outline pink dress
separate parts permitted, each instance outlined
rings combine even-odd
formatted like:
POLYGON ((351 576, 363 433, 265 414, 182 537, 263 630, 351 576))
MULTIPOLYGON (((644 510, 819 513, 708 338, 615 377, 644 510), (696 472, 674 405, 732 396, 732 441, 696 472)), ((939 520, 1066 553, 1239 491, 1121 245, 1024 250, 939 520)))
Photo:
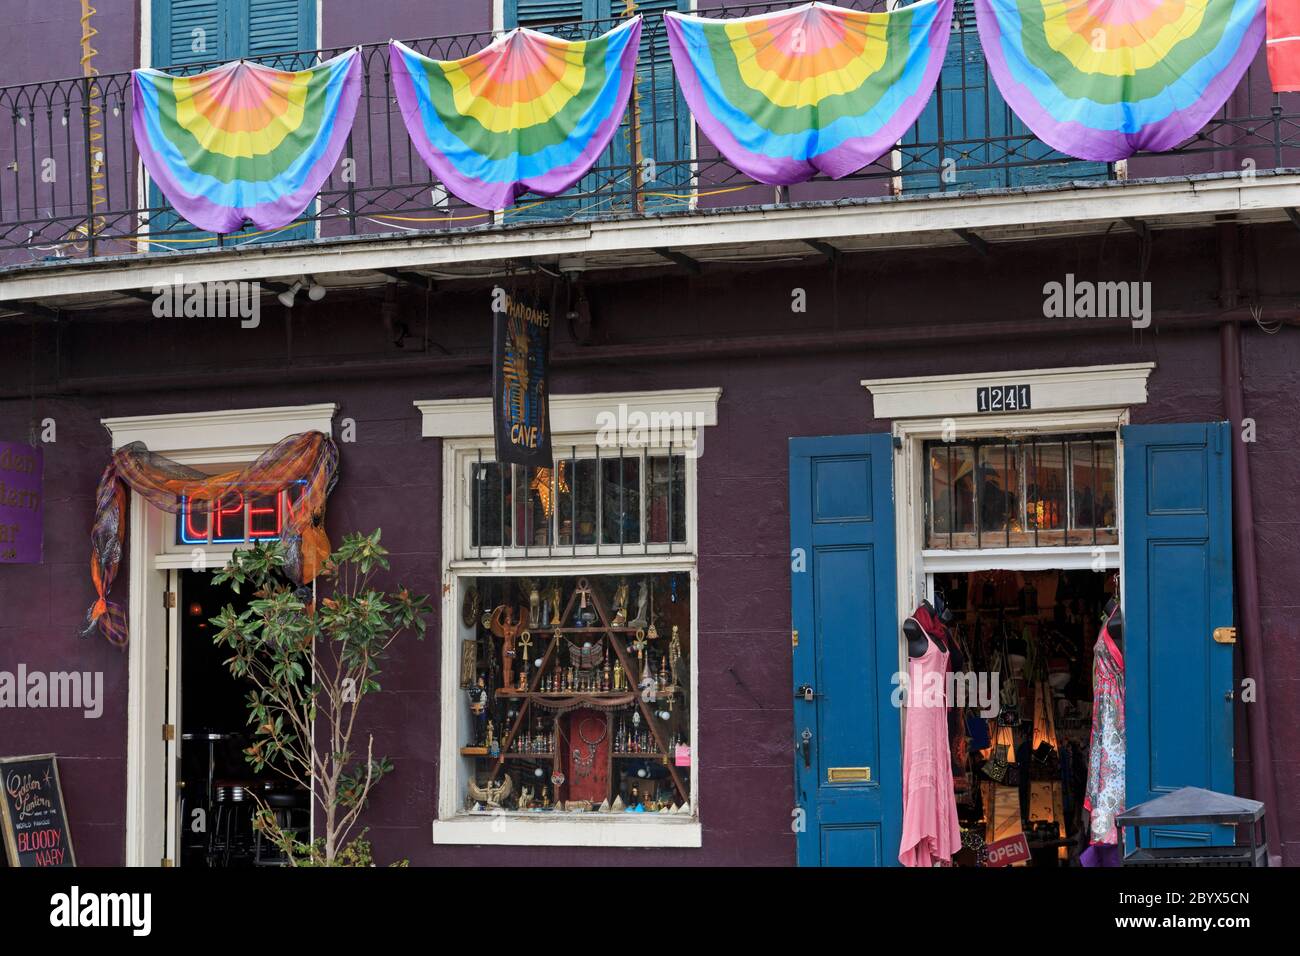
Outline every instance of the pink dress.
POLYGON ((920 658, 910 658, 903 765, 903 824, 899 860, 903 866, 924 867, 950 864, 951 858, 961 847, 948 735, 946 681, 949 653, 941 650, 927 636, 927 650, 920 658))

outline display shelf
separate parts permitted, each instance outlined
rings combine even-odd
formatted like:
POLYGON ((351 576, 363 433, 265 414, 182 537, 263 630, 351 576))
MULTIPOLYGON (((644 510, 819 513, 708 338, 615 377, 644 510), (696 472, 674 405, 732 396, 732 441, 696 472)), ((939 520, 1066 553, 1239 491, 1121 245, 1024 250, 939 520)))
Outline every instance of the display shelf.
POLYGON ((647 629, 643 628, 625 626, 609 627, 595 626, 585 627, 564 627, 558 628, 550 627, 528 628, 529 632, 533 634, 582 634, 603 635, 611 632, 622 634, 634 634, 647 629))
POLYGON ((578 696, 596 699, 612 699, 625 698, 632 694, 633 690, 613 691, 532 691, 506 690, 500 687, 495 694, 498 698, 521 699, 564 699, 578 696))
MULTIPOLYGON (((597 701, 625 700, 639 711, 658 749, 654 754, 643 752, 621 758, 660 759, 667 768, 674 789, 682 802, 689 800, 687 784, 679 769, 667 759, 669 744, 654 719, 650 704, 631 688, 619 691, 538 691, 542 678, 558 657, 561 638, 570 634, 586 634, 607 638, 618 665, 629 679, 641 671, 633 662, 640 663, 641 657, 632 655, 622 638, 644 632, 642 628, 610 625, 611 617, 600 593, 586 586, 585 579, 579 579, 580 586, 571 593, 558 621, 571 620, 578 607, 580 595, 590 602, 599 624, 593 627, 574 627, 556 626, 526 630, 529 635, 549 636, 537 666, 525 672, 528 690, 498 688, 494 695, 496 699, 519 700, 520 706, 502 740, 500 754, 492 758, 488 775, 495 778, 508 758, 531 756, 513 753, 510 749, 530 718, 531 707, 534 702, 584 697, 597 701)), ((612 728, 613 715, 606 715, 607 726, 612 728)), ((560 755, 553 755, 558 772, 560 755)))

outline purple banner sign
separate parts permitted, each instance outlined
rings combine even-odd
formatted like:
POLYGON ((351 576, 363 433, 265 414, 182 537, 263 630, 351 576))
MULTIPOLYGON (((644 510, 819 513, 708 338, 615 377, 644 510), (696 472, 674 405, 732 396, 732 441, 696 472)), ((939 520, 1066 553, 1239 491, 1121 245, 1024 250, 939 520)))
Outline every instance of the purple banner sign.
POLYGON ((42 562, 43 540, 43 450, 25 444, 0 442, 0 563, 38 564, 42 562))

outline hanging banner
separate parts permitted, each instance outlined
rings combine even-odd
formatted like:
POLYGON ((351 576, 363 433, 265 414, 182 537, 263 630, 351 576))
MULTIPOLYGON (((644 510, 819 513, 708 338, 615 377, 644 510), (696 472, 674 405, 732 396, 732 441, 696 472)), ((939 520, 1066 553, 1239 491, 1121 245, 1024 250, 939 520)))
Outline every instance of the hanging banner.
POLYGON ((75 862, 55 754, 0 758, 0 823, 8 864, 17 868, 75 867, 75 862))
POLYGON ((342 151, 351 128, 360 91, 361 61, 356 48, 312 68, 291 73, 240 60, 194 76, 174 76, 152 69, 133 70, 133 124, 135 140, 145 166, 155 183, 181 216, 200 229, 226 234, 242 229, 247 219, 264 231, 287 226, 303 213, 328 177, 342 151))
POLYGON ((1287 92, 1300 91, 1300 3, 1295 0, 1267 0, 1267 59, 1274 92, 1287 92))
POLYGON ((686 99, 701 130, 732 165, 759 182, 778 186, 805 181, 819 173, 838 179, 871 164, 894 145, 919 117, 936 86, 951 31, 953 0, 924 0, 886 13, 868 13, 815 3, 771 14, 733 19, 708 19, 669 12, 665 14, 671 56, 686 99))
POLYGON ((499 287, 494 291, 493 308, 494 315, 493 402, 495 447, 497 462, 518 464, 527 467, 549 468, 553 466, 549 417, 549 350, 551 315, 549 309, 499 287))
POLYGON ((1140 151, 1168 150, 1199 132, 1228 99, 1258 52, 1264 37, 1264 0, 975 0, 979 31, 988 64, 1003 98, 1038 138, 1060 152, 1089 161, 1116 161, 1140 151))
POLYGON ((20 443, 0 442, 0 563, 25 564, 40 564, 43 556, 43 449, 20 443))
POLYGON ((396 41, 390 42, 390 59, 396 96, 409 134, 420 156, 451 193, 475 207, 501 211, 527 191, 550 197, 569 189, 595 164, 624 118, 633 81, 642 23, 639 16, 599 37, 586 41, 567 41, 527 29, 516 28, 477 53, 456 61, 435 61, 396 41))

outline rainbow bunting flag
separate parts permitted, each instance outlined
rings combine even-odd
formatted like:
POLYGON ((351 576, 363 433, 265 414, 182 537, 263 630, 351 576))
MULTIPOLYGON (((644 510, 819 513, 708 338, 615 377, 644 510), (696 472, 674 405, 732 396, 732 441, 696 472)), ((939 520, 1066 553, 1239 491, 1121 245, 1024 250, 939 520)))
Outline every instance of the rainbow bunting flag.
POLYGON ((476 207, 492 210, 504 209, 529 190, 547 197, 563 193, 591 169, 622 122, 632 87, 642 22, 638 16, 597 38, 585 41, 568 41, 523 28, 515 29, 469 57, 453 61, 434 61, 395 41, 390 42, 390 58, 396 93, 409 134, 422 158, 453 195, 476 207))
POLYGON ((1300 0, 1267 0, 1267 59, 1274 92, 1289 92, 1300 91, 1300 0))
POLYGON ((776 13, 733 19, 713 19, 666 13, 670 53, 687 102, 702 131, 732 165, 761 183, 783 185, 804 181, 820 173, 837 179, 863 168, 892 147, 919 116, 933 92, 943 62, 951 27, 953 0, 926 0, 885 13, 866 13, 814 2, 776 13))
POLYGON ((344 146, 353 121, 360 90, 360 56, 357 48, 307 70, 288 72, 238 60, 194 76, 173 76, 150 68, 133 70, 133 126, 136 143, 150 176, 182 217, 200 229, 223 234, 240 230, 247 219, 260 229, 277 229, 292 223, 306 208, 329 175, 344 146))
POLYGON ((1084 160, 1111 161, 1127 158, 1139 150, 1166 151, 1198 132, 1226 101, 1258 52, 1264 36, 1264 0, 975 0, 978 26, 987 61, 1003 98, 1039 139, 1061 152, 1084 160))

